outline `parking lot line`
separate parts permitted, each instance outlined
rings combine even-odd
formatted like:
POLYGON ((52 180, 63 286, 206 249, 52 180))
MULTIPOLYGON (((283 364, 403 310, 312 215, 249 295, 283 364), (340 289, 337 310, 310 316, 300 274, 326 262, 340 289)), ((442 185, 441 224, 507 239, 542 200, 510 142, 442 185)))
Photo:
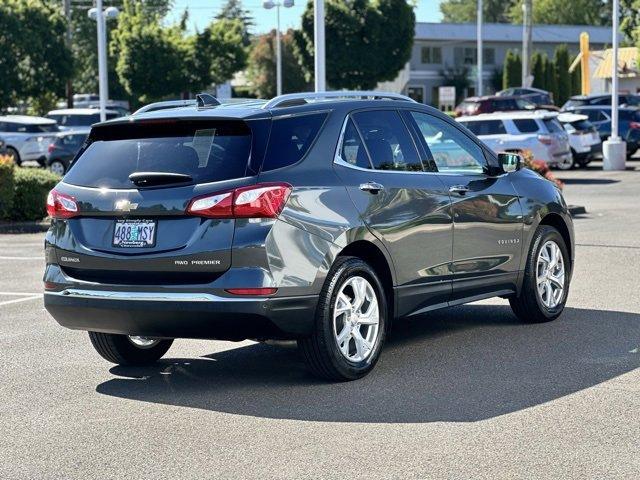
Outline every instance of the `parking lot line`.
POLYGON ((16 303, 23 302, 31 300, 38 299, 42 297, 42 294, 37 294, 37 295, 26 297, 11 300, 0 302, 0 306, 3 306, 16 303))

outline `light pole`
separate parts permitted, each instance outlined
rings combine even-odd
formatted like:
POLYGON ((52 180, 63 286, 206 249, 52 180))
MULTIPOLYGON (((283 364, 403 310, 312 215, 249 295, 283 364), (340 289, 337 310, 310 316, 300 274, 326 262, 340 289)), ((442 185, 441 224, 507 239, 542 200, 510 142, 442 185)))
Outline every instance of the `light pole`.
POLYGON ((618 122, 618 38, 619 12, 619 0, 613 0, 612 35, 612 64, 611 77, 612 81, 611 92, 611 134, 607 141, 603 142, 603 170, 625 170, 626 148, 626 143, 619 137, 618 122))
POLYGON ((89 10, 88 13, 89 18, 96 20, 97 26, 98 59, 99 75, 99 95, 100 121, 106 121, 106 104, 108 97, 108 84, 107 65, 106 42, 106 21, 110 19, 114 19, 119 15, 119 10, 115 7, 109 7, 103 10, 103 0, 96 0, 96 7, 89 10))
POLYGON ((314 76, 315 92, 326 91, 325 77, 326 79, 325 62, 325 25, 324 4, 324 0, 314 0, 314 76))
POLYGON ((483 96, 483 40, 482 36, 483 10, 483 0, 478 0, 477 3, 477 73, 477 96, 483 96))
POLYGON ((277 25, 276 34, 276 93, 278 96, 282 94, 282 58, 281 49, 280 26, 280 7, 289 8, 294 6, 294 0, 284 0, 281 2, 275 2, 271 0, 265 0, 262 6, 266 9, 276 8, 277 25))
POLYGON ((531 87, 531 67, 530 63, 532 46, 532 0, 524 0, 522 7, 523 9, 523 34, 522 69, 522 76, 521 81, 522 87, 531 87))

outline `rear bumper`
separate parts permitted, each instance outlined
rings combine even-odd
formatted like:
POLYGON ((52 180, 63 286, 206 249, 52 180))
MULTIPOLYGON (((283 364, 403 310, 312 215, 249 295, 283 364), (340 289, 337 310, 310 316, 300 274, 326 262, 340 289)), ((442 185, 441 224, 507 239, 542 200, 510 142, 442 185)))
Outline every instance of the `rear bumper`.
POLYGON ((232 298, 203 293, 170 293, 86 290, 69 288, 60 292, 46 292, 44 296, 45 307, 58 323, 67 328, 108 333, 146 336, 151 337, 237 340, 248 339, 287 339, 303 337, 311 333, 318 299, 317 295, 289 297, 255 298, 232 298))

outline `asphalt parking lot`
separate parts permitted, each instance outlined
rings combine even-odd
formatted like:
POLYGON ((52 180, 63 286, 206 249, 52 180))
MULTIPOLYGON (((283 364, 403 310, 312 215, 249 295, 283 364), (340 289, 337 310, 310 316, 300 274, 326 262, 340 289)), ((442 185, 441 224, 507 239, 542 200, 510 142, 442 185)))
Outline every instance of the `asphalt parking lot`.
POLYGON ((569 203, 584 205, 589 213, 575 219, 577 246, 576 269, 566 313, 556 322, 539 325, 519 325, 505 300, 493 300, 429 314, 420 320, 397 325, 375 371, 361 381, 329 385, 310 377, 294 349, 251 343, 177 341, 162 362, 151 368, 112 367, 94 352, 85 333, 61 329, 43 309, 41 289, 43 234, 0 235, 0 479, 168 478, 488 478, 640 478, 640 294, 640 162, 633 162, 627 172, 602 172, 596 168, 557 174, 566 181, 565 195, 569 203))

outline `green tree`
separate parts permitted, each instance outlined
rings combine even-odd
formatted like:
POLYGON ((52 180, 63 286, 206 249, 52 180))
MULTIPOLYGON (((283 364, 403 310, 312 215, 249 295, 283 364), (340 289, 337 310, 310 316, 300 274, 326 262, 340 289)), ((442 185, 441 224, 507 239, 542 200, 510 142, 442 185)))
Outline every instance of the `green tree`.
MULTIPOLYGON (((255 39, 249 57, 247 74, 251 87, 250 91, 259 98, 273 98, 276 94, 276 78, 275 29, 267 34, 261 35, 255 39)), ((281 36, 282 60, 282 87, 283 93, 289 93, 309 90, 311 86, 307 80, 301 67, 298 63, 294 53, 293 36, 293 29, 281 36)))
MULTIPOLYGON (((443 22, 462 23, 476 22, 477 17, 477 0, 446 0, 440 3, 440 10, 443 16, 443 22)), ((483 21, 489 23, 507 23, 511 20, 508 14, 510 7, 516 0, 484 0, 483 5, 483 21)))
POLYGON ((558 99, 558 85, 556 75, 556 71, 554 62, 549 58, 545 56, 544 65, 545 86, 544 89, 552 93, 554 99, 558 99))
POLYGON ((442 86, 451 86, 455 87, 456 97, 456 104, 463 100, 466 95, 466 93, 472 84, 467 66, 451 68, 441 71, 441 75, 443 78, 442 86))
MULTIPOLYGON (((532 14, 533 22, 539 24, 596 25, 611 25, 611 5, 610 0, 536 0, 532 2, 533 9, 532 14)), ((522 23, 522 0, 518 0, 512 4, 508 11, 508 15, 512 23, 522 23)))
POLYGON ((558 105, 561 105, 565 103, 571 95, 572 89, 572 85, 571 76, 568 70, 570 65, 569 51, 567 45, 560 45, 555 49, 554 58, 555 70, 557 81, 557 88, 558 96, 554 98, 558 105))
MULTIPOLYGON (((409 59, 414 40, 415 18, 412 6, 405 0, 325 0, 326 38, 332 40, 326 44, 326 81, 332 88, 365 89, 374 88, 378 82, 393 80, 409 59), (389 19, 394 19, 391 28, 389 19)), ((313 39, 314 35, 313 2, 309 1, 303 16, 301 29, 296 31, 294 35, 297 57, 304 70, 308 80, 313 78, 313 39)))
POLYGON ((531 71, 533 76, 533 80, 532 87, 537 88, 544 89, 545 85, 545 75, 544 69, 545 55, 539 51, 535 51, 531 58, 531 71))
POLYGON ((232 78, 234 73, 246 67, 247 52, 243 45, 244 26, 241 20, 231 20, 223 18, 212 23, 199 35, 196 44, 199 55, 206 57, 210 60, 209 68, 210 82, 221 84, 232 78))
POLYGON ((503 69, 503 87, 504 89, 512 87, 516 87, 521 85, 522 71, 522 64, 519 52, 510 50, 506 53, 503 69))
POLYGON ((581 94, 582 89, 581 80, 581 71, 578 65, 571 73, 571 79, 572 95, 577 95, 581 94))
POLYGON ((242 36, 243 40, 243 46, 248 47, 251 42, 251 36, 250 31, 253 27, 255 25, 253 19, 248 10, 243 9, 242 0, 227 0, 227 3, 223 6, 221 11, 215 16, 216 20, 220 20, 224 19, 229 20, 240 20, 243 26, 242 36))
POLYGON ((64 43, 65 24, 59 8, 54 8, 46 3, 38 0, 0 0, 0 71, 2 75, 0 82, 0 103, 3 107, 17 104, 17 102, 25 100, 33 107, 34 113, 44 113, 58 97, 63 97, 66 81, 71 77, 73 70, 72 54, 64 43))

